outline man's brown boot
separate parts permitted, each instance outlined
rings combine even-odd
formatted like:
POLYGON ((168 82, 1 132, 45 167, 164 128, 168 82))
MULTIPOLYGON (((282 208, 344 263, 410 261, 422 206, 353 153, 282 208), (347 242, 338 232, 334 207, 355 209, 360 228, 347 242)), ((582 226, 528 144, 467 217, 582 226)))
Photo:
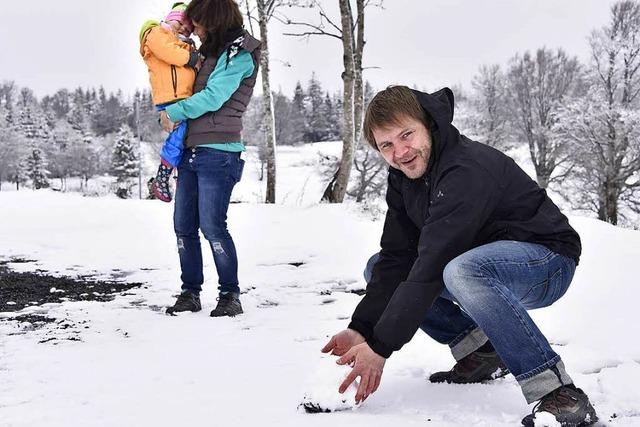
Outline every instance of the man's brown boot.
POLYGON ((527 427, 531 427, 535 426, 536 416, 546 413, 551 414, 562 427, 581 427, 591 425, 598 421, 597 415, 586 394, 580 389, 571 384, 561 387, 544 396, 534 408, 532 413, 527 416, 522 420, 522 424, 527 427))
MULTIPOLYGON (((429 381, 433 383, 441 383, 443 382, 461 384, 478 383, 492 380, 506 376, 510 372, 495 350, 486 352, 480 351, 488 347, 484 346, 458 361, 450 371, 443 371, 434 373, 429 377, 429 381)), ((489 344, 488 348, 494 349, 489 344)))

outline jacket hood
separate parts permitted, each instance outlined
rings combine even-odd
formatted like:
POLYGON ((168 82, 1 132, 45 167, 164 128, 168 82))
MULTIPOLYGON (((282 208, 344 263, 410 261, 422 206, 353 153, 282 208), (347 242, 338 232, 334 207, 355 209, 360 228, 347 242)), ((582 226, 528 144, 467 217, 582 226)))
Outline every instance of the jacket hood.
POLYGON ((422 107, 426 113, 432 139, 432 147, 431 154, 425 175, 429 175, 440 158, 446 146, 452 143, 459 138, 459 132, 452 124, 454 112, 454 95, 450 88, 445 87, 431 94, 414 90, 413 91, 422 107))
POLYGON ((430 120, 434 122, 439 130, 443 130, 448 128, 452 124, 454 112, 454 96, 452 91, 447 87, 430 94, 411 89, 416 96, 418 101, 426 112, 430 120))
POLYGON ((142 51, 142 46, 145 39, 149 31, 153 28, 161 24, 160 23, 160 22, 153 20, 147 20, 142 26, 139 33, 139 40, 141 47, 141 54, 143 54, 142 51))

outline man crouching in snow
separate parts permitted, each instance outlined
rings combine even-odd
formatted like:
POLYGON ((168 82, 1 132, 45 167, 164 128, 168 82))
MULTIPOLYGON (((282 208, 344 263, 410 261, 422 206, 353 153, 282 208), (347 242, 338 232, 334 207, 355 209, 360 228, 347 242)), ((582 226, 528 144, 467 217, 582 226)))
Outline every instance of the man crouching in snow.
POLYGON ((431 382, 470 383, 489 381, 510 371, 516 378, 528 403, 540 401, 522 421, 525 426, 534 426, 536 416, 550 412, 562 426, 590 425, 598 419, 585 393, 574 385, 561 360, 526 311, 548 306, 564 295, 572 279, 581 251, 580 239, 565 217, 542 189, 509 157, 497 150, 466 138, 451 124, 453 116, 453 93, 448 88, 429 94, 394 85, 378 93, 368 107, 364 123, 364 136, 390 165, 386 199, 388 206, 381 242, 381 251, 370 260, 366 274, 368 283, 366 294, 355 310, 348 328, 333 337, 322 350, 340 356, 339 364, 353 363, 354 368, 338 389, 342 393, 356 378, 361 377, 355 401, 361 402, 378 389, 386 359, 410 340, 419 327, 439 343, 448 344, 457 362, 451 370, 430 376, 431 382))

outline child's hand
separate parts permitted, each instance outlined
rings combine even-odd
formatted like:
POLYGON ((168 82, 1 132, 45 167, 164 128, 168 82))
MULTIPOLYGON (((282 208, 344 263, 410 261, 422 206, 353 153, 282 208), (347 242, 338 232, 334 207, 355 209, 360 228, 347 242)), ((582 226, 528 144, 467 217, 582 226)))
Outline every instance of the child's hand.
POLYGON ((204 61, 204 57, 201 55, 200 55, 196 64, 194 67, 196 73, 199 72, 202 66, 204 61))

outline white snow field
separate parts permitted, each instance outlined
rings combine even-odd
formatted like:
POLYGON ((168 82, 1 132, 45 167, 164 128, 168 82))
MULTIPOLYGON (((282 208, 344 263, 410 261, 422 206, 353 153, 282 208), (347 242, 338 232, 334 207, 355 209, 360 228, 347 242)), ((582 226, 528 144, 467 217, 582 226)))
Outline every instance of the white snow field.
MULTIPOLYGON (((418 331, 412 342, 388 359, 379 391, 357 408, 325 414, 308 414, 297 408, 307 393, 333 400, 343 371, 319 352, 329 336, 344 328, 360 297, 349 290, 363 288, 362 270, 368 257, 377 250, 382 224, 352 205, 317 205, 322 189, 317 162, 319 149, 340 152, 339 144, 280 149, 279 204, 259 205, 264 186, 256 180, 258 168, 254 153, 249 151, 245 177, 234 194, 229 213, 229 226, 238 248, 244 315, 234 318, 209 318, 215 303, 217 280, 209 248, 205 246, 205 280, 202 312, 171 317, 162 313, 179 289, 179 266, 172 224, 172 205, 157 201, 121 200, 114 197, 90 198, 75 194, 28 190, 0 192, 0 261, 22 256, 35 262, 8 265, 18 271, 42 270, 65 275, 118 273, 127 280, 146 284, 108 302, 69 302, 24 308, 23 313, 42 314, 59 319, 69 327, 51 324, 32 331, 6 319, 12 315, 0 300, 0 305, 0 384, 0 426, 353 426, 516 426, 532 408, 526 404, 512 375, 491 384, 468 385, 430 384, 426 379, 433 371, 451 368, 453 360, 448 350, 418 331)), ((576 383, 589 394, 605 426, 640 426, 640 323, 638 317, 640 262, 640 232, 622 229, 589 218, 569 217, 583 239, 583 255, 573 283, 566 295, 552 307, 534 311, 532 315, 560 355, 576 383)))

